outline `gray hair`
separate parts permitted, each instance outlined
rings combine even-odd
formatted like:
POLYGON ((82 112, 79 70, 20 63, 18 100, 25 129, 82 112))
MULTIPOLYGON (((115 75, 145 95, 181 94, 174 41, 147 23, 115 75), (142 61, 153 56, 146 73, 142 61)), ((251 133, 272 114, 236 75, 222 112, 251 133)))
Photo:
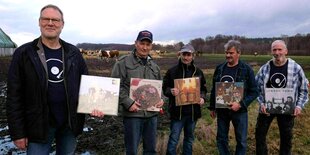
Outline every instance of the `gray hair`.
POLYGON ((287 46, 285 42, 282 40, 274 40, 276 41, 272 42, 271 46, 271 50, 276 44, 281 44, 287 51, 287 46))
POLYGON ((45 6, 41 9, 40 14, 41 17, 43 11, 48 8, 52 8, 58 11, 61 15, 61 19, 64 23, 63 13, 59 7, 55 5, 51 4, 49 4, 45 6))
POLYGON ((229 40, 224 46, 224 50, 227 51, 231 49, 233 47, 235 47, 236 50, 239 54, 241 51, 241 43, 239 41, 235 40, 229 40))

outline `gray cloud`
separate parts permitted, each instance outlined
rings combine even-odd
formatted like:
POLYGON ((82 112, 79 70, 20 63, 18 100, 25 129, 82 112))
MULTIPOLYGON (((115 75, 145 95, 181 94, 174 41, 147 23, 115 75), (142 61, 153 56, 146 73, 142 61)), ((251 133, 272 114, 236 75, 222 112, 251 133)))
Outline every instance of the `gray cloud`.
MULTIPOLYGON (((272 1, 268 0, 253 1, 243 0, 234 0, 230 1, 220 0, 216 1, 212 0, 194 0, 190 1, 176 0, 165 1, 165 0, 150 1, 136 0, 128 1, 115 0, 115 2, 109 2, 92 0, 92 3, 73 1, 56 1, 54 1, 64 11, 66 23, 61 37, 66 40, 75 44, 84 42, 103 43, 133 43, 137 32, 143 29, 147 29, 153 32, 155 41, 166 42, 170 42, 171 40, 188 42, 191 39, 200 37, 213 36, 217 34, 232 35, 239 35, 249 37, 277 37, 284 34, 289 35, 294 35, 298 33, 304 34, 309 33, 310 21, 310 4, 305 0, 276 0, 272 1), (73 8, 72 2, 75 3, 73 8)), ((21 1, 17 4, 4 0, 0 0, 0 27, 14 39, 19 40, 19 45, 23 42, 23 38, 29 39, 39 36, 38 19, 40 9, 46 3, 39 0, 35 0, 31 4, 26 1, 21 1)))

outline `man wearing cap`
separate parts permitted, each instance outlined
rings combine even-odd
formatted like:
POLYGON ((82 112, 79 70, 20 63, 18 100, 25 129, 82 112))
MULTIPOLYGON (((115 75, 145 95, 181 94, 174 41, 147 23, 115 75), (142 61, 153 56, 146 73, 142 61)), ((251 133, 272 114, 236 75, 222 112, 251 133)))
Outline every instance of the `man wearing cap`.
MULTIPOLYGON (((143 154, 156 154, 156 141, 157 119, 158 112, 145 111, 140 109, 141 104, 129 98, 130 84, 131 77, 132 78, 153 79, 157 80, 161 80, 160 68, 153 60, 149 54, 152 48, 153 37, 151 32, 144 30, 139 33, 135 42, 135 48, 132 52, 127 55, 120 57, 113 67, 112 73, 111 77, 120 78, 121 80, 120 88, 119 107, 119 113, 123 116, 124 132, 124 138, 126 150, 126 154, 131 155, 136 155, 137 153, 139 143, 142 135, 143 143, 143 154)), ((159 108, 163 105, 162 99, 156 106, 159 108)))
POLYGON ((194 131, 197 120, 201 117, 201 106, 205 103, 207 90, 206 87, 206 82, 202 70, 194 65, 194 49, 191 44, 186 44, 188 45, 183 46, 179 52, 178 51, 179 59, 178 64, 168 70, 165 75, 163 79, 163 91, 165 96, 169 97, 169 110, 171 122, 170 127, 170 134, 167 149, 167 155, 176 155, 176 149, 181 131, 184 130, 183 149, 183 154, 187 155, 192 154, 192 146, 194 139, 194 131), (179 79, 190 78, 193 77, 199 77, 200 81, 200 101, 196 104, 191 104, 179 106, 176 106, 175 96, 179 95, 180 90, 174 86, 174 79, 179 79))
POLYGON ((210 102, 211 117, 214 119, 217 113, 217 145, 220 155, 226 155, 230 154, 228 143, 228 137, 230 122, 233 124, 237 143, 235 153, 237 155, 246 155, 247 141, 248 117, 247 108, 250 104, 258 95, 257 86, 256 86, 254 73, 251 67, 245 63, 239 60, 241 53, 241 42, 234 40, 229 40, 224 46, 226 57, 226 61, 216 67, 213 77, 213 87, 211 91, 210 102), (238 102, 229 102, 229 108, 216 108, 215 105, 216 100, 215 93, 215 82, 244 82, 244 89, 243 98, 238 102))

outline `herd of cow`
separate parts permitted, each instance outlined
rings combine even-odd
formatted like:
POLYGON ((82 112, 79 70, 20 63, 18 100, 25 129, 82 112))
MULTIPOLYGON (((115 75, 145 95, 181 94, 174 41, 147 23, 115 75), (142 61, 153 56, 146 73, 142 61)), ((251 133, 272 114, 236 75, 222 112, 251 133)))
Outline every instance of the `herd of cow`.
POLYGON ((80 48, 80 51, 82 55, 93 56, 98 57, 102 59, 113 58, 118 58, 119 54, 119 51, 117 50, 101 50, 103 49, 97 50, 87 50, 80 48))
MULTIPOLYGON (((105 50, 101 49, 97 50, 88 50, 80 48, 80 50, 81 54, 87 56, 96 57, 107 60, 108 62, 108 58, 115 58, 117 59, 119 57, 120 53, 118 50, 105 50)), ((168 52, 167 51, 159 50, 153 50, 149 52, 152 57, 160 57, 160 55, 164 55, 168 52)), ((195 54, 197 56, 202 56, 202 52, 198 51, 196 51, 195 54)))

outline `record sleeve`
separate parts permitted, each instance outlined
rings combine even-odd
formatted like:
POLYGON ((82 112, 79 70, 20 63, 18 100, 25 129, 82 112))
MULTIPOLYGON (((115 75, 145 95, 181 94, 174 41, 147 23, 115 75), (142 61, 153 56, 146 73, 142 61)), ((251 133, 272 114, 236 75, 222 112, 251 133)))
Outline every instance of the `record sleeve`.
POLYGON ((79 102, 77 112, 80 113, 86 113, 90 114, 94 109, 101 111, 106 115, 114 115, 114 116, 118 114, 118 105, 119 97, 120 83, 120 79, 118 78, 103 77, 87 75, 82 75, 81 80, 79 95, 79 102))

